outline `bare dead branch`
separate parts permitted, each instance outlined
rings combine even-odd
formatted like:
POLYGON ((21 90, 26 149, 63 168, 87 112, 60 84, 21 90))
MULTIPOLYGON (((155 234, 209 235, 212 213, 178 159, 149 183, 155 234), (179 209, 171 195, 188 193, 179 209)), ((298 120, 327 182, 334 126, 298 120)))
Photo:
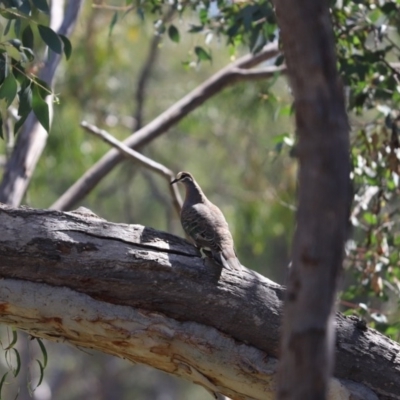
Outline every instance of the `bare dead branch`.
POLYGON ((95 126, 84 121, 82 121, 81 126, 88 132, 100 138, 107 143, 117 149, 127 157, 145 168, 154 172, 166 179, 172 198, 172 203, 179 217, 182 204, 182 200, 178 188, 174 185, 170 185, 170 182, 175 178, 175 174, 169 169, 163 165, 147 157, 136 151, 131 149, 123 143, 119 141, 107 132, 98 128, 95 126))
MULTIPOLYGON (((0 202, 6 203, 15 206, 20 204, 25 193, 40 157, 46 144, 47 138, 47 133, 38 121, 34 114, 31 112, 18 136, 17 142, 13 152, 7 163, 0 187, 0 202)), ((79 14, 83 0, 69 0, 67 4, 63 21, 59 29, 55 24, 59 22, 60 8, 60 2, 55 1, 51 2, 51 27, 61 35, 69 36, 73 30, 79 14)), ((55 72, 61 59, 61 55, 50 51, 46 63, 38 76, 53 88, 55 72)), ((50 115, 50 122, 52 119, 52 106, 53 100, 52 96, 48 96, 46 100, 49 107, 50 115)))
MULTIPOLYGON (((250 68, 274 57, 279 53, 277 43, 267 45, 261 52, 255 55, 250 54, 243 57, 219 71, 172 106, 148 124, 133 134, 123 142, 130 148, 136 148, 145 145, 167 131, 171 127, 177 123, 189 113, 227 86, 240 80, 246 80, 247 76, 241 74, 237 75, 231 73, 231 69, 242 68, 250 68)), ((80 178, 54 203, 49 207, 52 209, 64 210, 69 209, 83 198, 124 158, 117 150, 111 150, 95 164, 80 178)))

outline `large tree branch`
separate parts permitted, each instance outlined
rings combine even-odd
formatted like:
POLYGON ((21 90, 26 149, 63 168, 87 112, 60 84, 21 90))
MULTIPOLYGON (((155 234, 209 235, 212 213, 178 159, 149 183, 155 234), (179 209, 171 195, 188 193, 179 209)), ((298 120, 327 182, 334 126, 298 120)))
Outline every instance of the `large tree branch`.
MULTIPOLYGON (((238 73, 238 68, 243 69, 248 69, 276 56, 279 52, 276 42, 267 46, 259 53, 255 55, 246 55, 235 62, 222 69, 169 108, 151 122, 129 137, 124 142, 127 146, 135 149, 148 143, 165 132, 171 127, 177 123, 189 113, 198 107, 225 87, 236 82, 248 79, 255 79, 255 74, 238 73)), ((118 163, 122 161, 123 157, 117 150, 111 150, 94 165, 58 199, 55 203, 51 205, 50 209, 68 210, 86 196, 118 163)), ((268 76, 272 76, 282 70, 282 67, 271 68, 268 76)), ((258 74, 258 79, 265 79, 267 74, 258 74)))
MULTIPOLYGON (((94 349, 129 360, 134 363, 145 364, 197 383, 214 393, 223 393, 233 399, 275 399, 274 390, 277 360, 252 346, 237 342, 212 327, 189 321, 178 321, 161 314, 124 306, 119 306, 95 300, 88 296, 63 287, 58 287, 10 279, 0 281, 0 322, 19 328, 35 336, 55 341, 68 342, 75 346, 94 349)), ((345 399, 352 395, 361 400, 377 400, 376 396, 362 385, 351 385, 344 381, 332 380, 330 399, 345 399)))
MULTIPOLYGON (((20 204, 28 186, 39 159, 45 147, 47 139, 47 132, 38 121, 32 111, 24 124, 22 129, 18 136, 17 142, 13 152, 5 167, 3 179, 0 185, 0 201, 15 206, 20 204)), ((60 27, 59 24, 59 14, 60 16, 59 2, 55 1, 52 4, 51 26, 53 30, 58 30, 58 33, 68 37, 71 33, 77 20, 82 3, 82 0, 69 0, 67 4, 64 18, 60 27)), ((52 87, 56 70, 61 60, 61 55, 53 52, 49 50, 48 59, 38 76, 52 87)), ((50 121, 52 118, 52 110, 53 96, 48 96, 46 100, 50 110, 50 121)))
MULTIPOLYGON (((17 326, 35 335, 56 340, 67 340, 74 344, 94 348, 138 362, 145 363, 200 383, 212 391, 219 391, 235 399, 265 399, 272 395, 276 361, 270 359, 278 354, 279 330, 284 288, 252 271, 245 270, 242 279, 231 271, 217 271, 201 259, 196 249, 181 238, 141 226, 110 223, 84 210, 67 213, 0 207, 0 224, 3 233, 0 238, 0 320, 17 326)), ((366 328, 355 318, 347 318, 337 314, 336 321, 338 334, 336 342, 337 362, 335 376, 367 385, 382 399, 400 399, 400 346, 377 332, 366 328)), ((363 399, 373 398, 370 393, 357 397, 363 399)), ((350 390, 353 385, 343 382, 344 387, 350 390)))

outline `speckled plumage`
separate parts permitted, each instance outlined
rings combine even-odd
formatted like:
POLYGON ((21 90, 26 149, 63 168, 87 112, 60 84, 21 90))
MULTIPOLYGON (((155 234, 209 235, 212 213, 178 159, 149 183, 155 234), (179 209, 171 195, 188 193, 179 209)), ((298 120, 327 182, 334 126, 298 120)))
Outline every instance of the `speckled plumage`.
POLYGON ((241 265, 235 253, 233 239, 224 216, 218 207, 209 201, 202 191, 200 187, 196 182, 191 174, 187 172, 180 172, 172 183, 181 182, 185 185, 186 193, 185 199, 181 211, 181 222, 184 229, 187 234, 197 246, 206 250, 210 251, 214 259, 226 268, 241 270, 241 265))

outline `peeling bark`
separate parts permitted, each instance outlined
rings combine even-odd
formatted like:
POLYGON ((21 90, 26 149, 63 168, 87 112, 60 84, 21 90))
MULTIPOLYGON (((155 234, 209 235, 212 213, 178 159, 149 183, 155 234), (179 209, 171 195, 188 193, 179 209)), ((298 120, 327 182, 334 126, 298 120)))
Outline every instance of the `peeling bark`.
MULTIPOLYGON (((195 248, 180 238, 142 226, 110 223, 86 211, 64 213, 55 211, 10 208, 0 204, 0 277, 0 321, 17 327, 37 336, 92 348, 152 366, 196 382, 214 392, 220 392, 234 399, 273 399, 280 324, 284 288, 250 270, 245 269, 242 279, 232 271, 217 271, 201 259, 195 248)), ((336 322, 338 334, 336 344, 337 363, 335 374, 341 381, 331 380, 331 398, 348 398, 371 399, 400 399, 400 346, 374 330, 366 329, 355 319, 337 315, 336 322)))

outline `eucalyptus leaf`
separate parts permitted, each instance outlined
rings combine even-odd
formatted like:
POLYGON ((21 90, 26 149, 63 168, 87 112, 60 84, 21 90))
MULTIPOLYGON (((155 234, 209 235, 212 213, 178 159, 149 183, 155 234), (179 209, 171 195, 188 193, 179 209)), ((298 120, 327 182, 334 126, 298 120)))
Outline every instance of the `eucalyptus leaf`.
POLYGON ((32 0, 33 3, 36 8, 40 11, 46 14, 49 14, 50 10, 49 11, 49 6, 46 0, 32 0))
POLYGON ((199 61, 211 61, 212 59, 211 55, 203 48, 199 46, 196 46, 194 50, 196 55, 197 55, 199 61))
POLYGON ((17 92, 17 82, 13 74, 9 73, 3 82, 3 83, 0 88, 0 99, 5 99, 6 103, 6 106, 9 107, 13 101, 16 96, 17 92))
POLYGON ((33 49, 34 43, 34 37, 32 29, 30 25, 27 25, 22 34, 22 43, 24 47, 28 48, 33 49))
POLYGON ((59 36, 63 43, 63 48, 67 61, 70 57, 72 52, 72 46, 70 40, 65 36, 60 34, 57 36, 59 36))
POLYGON ((40 35, 42 39, 47 45, 51 50, 58 54, 62 54, 62 42, 59 36, 50 28, 39 24, 38 26, 38 30, 40 35))
POLYGON ((49 132, 49 110, 48 105, 43 99, 41 96, 40 91, 37 85, 33 85, 32 94, 32 108, 35 115, 38 120, 47 132, 49 132))
POLYGON ((179 43, 180 39, 180 35, 178 30, 174 25, 170 25, 168 29, 168 35, 173 42, 179 43))

